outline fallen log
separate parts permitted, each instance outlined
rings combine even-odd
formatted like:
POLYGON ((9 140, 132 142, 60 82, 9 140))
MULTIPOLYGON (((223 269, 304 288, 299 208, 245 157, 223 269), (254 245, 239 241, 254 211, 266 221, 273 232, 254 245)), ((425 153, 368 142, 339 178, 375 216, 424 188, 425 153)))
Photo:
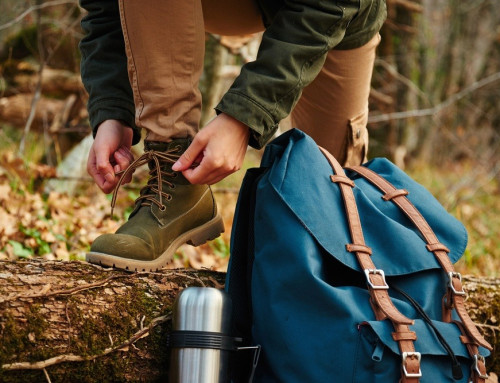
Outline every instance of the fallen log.
MULTIPOLYGON (((31 103, 33 98, 32 94, 23 93, 25 94, 18 94, 13 96, 0 98, 0 120, 5 121, 14 126, 21 127, 25 125, 31 110, 31 103)), ((57 114, 64 108, 65 100, 50 99, 43 97, 39 101, 36 108, 33 125, 34 130, 43 131, 44 127, 44 123, 50 125, 57 114)))
MULTIPOLYGON (((83 85, 79 73, 70 72, 70 71, 45 67, 42 72, 41 86, 43 94, 62 97, 64 98, 71 94, 80 94, 83 90, 83 85)), ((17 93, 32 93, 36 87, 36 85, 39 80, 38 76, 34 74, 28 74, 22 73, 15 76, 13 80, 15 85, 13 90, 17 93)))
MULTIPOLYGON (((170 325, 172 304, 179 291, 189 286, 223 287, 225 274, 212 271, 180 269, 155 272, 131 273, 110 269, 106 269, 81 262, 58 262, 36 261, 11 262, 0 261, 0 382, 158 382, 167 381, 168 363, 168 350, 166 346, 166 338, 170 325)), ((464 280, 469 292, 468 306, 470 313, 490 342, 495 343, 495 350, 488 360, 489 371, 499 373, 498 336, 500 313, 500 280, 468 277, 464 280)))

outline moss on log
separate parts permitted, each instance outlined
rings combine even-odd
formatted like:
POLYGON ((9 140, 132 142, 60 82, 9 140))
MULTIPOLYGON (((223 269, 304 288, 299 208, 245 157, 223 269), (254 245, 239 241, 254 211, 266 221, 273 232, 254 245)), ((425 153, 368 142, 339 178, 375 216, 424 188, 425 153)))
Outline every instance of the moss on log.
MULTIPOLYGON (((167 382, 168 362, 168 351, 166 345, 166 336, 170 327, 171 307, 179 291, 189 286, 223 287, 225 274, 211 271, 189 270, 164 270, 160 272, 128 273, 121 271, 103 268, 80 262, 51 262, 43 261, 10 262, 0 261, 0 382, 167 382)), ((489 370, 498 374, 500 362, 497 351, 500 345, 498 339, 498 321, 500 317, 499 280, 489 280, 474 278, 465 278, 470 297, 468 303, 469 312, 495 348, 493 355, 488 361, 489 370)))
POLYGON ((173 270, 154 273, 130 273, 102 268, 79 262, 0 262, 0 382, 128 382, 165 382, 168 369, 168 356, 165 338, 170 325, 170 313, 172 304, 179 291, 188 286, 223 287, 225 275, 221 273, 190 270, 173 270))
POLYGON ((474 321, 481 332, 494 348, 491 355, 487 360, 487 365, 488 371, 494 373, 496 377, 500 376, 500 278, 481 278, 469 276, 464 277, 465 288, 468 293, 468 298, 466 303, 469 314, 474 321))

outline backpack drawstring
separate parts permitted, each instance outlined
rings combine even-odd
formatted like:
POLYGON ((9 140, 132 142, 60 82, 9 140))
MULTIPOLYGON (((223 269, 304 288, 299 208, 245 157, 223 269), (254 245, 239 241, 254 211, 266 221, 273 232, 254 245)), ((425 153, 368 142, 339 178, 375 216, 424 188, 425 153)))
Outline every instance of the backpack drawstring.
POLYGON ((395 286, 391 286, 392 290, 393 289, 402 295, 413 305, 416 310, 427 324, 431 327, 439 341, 443 347, 452 359, 452 375, 455 380, 459 380, 463 378, 463 373, 459 362, 456 356, 444 337, 436 327, 430 318, 419 303, 410 296, 405 292, 395 286))

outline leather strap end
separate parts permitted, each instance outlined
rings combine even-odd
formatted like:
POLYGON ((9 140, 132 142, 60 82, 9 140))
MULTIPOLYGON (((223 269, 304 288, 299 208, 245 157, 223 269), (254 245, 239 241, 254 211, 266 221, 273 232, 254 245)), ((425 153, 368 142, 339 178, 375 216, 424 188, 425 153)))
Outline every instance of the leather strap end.
POLYGON ((474 340, 471 338, 465 335, 461 335, 460 338, 461 342, 466 345, 469 344, 476 344, 474 340))
POLYGON ((409 193, 407 190, 403 189, 396 189, 388 192, 384 195, 382 197, 385 201, 389 201, 394 198, 408 195, 409 193))
POLYGON ((372 252, 371 248, 365 245, 355 244, 346 244, 346 248, 348 252, 354 253, 358 252, 363 253, 370 255, 372 254, 372 252))
POLYGON ((449 253, 450 251, 444 244, 440 243, 433 243, 431 244, 427 244, 426 247, 429 252, 440 251, 445 251, 443 252, 449 253))
POLYGON ((349 178, 345 176, 339 175, 331 175, 330 178, 332 182, 336 183, 340 183, 353 187, 355 186, 354 182, 349 178))

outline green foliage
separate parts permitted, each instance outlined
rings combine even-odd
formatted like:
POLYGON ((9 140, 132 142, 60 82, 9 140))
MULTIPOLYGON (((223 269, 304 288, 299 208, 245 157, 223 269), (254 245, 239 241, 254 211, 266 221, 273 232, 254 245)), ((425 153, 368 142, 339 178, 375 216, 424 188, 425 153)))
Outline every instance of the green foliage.
POLYGON ((135 201, 140 195, 139 193, 131 190, 127 191, 127 196, 130 202, 128 207, 124 210, 123 217, 123 218, 126 222, 128 220, 130 215, 134 209, 135 207, 135 201))
POLYGON ((11 240, 7 241, 12 245, 13 249, 14 255, 20 258, 30 258, 32 257, 34 253, 33 249, 30 249, 26 247, 21 243, 17 241, 11 240))
POLYGON ((42 234, 39 230, 32 228, 27 228, 20 225, 20 232, 24 234, 29 238, 33 238, 38 246, 37 247, 36 251, 37 255, 42 255, 47 254, 51 252, 50 245, 49 243, 42 239, 42 234))
POLYGON ((230 253, 230 249, 228 243, 224 241, 223 237, 219 237, 214 240, 209 242, 209 246, 215 255, 221 258, 224 258, 229 257, 230 253))
POLYGON ((443 205, 448 211, 464 224, 469 236, 468 246, 461 260, 457 263, 457 267, 461 272, 489 276, 497 276, 500 269, 500 238, 497 234, 500 230, 500 200, 497 196, 500 192, 500 184, 486 172, 480 168, 470 163, 463 162, 459 163, 444 164, 439 167, 424 165, 415 165, 408 173, 430 191, 443 205))

